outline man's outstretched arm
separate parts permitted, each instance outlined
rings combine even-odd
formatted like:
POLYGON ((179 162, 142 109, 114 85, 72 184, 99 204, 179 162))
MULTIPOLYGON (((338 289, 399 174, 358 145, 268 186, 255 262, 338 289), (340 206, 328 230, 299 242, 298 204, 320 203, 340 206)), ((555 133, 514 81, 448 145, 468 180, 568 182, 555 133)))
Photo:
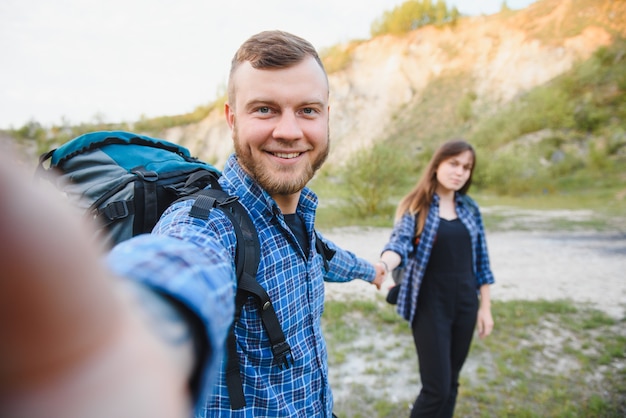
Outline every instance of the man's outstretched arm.
POLYGON ((10 153, 2 149, 0 162, 0 416, 37 418, 42 417, 185 417, 191 415, 192 404, 189 388, 189 378, 194 361, 190 333, 175 306, 149 291, 128 291, 129 285, 123 285, 103 265, 101 252, 95 246, 89 225, 51 190, 33 186, 29 172, 14 165, 10 153), (150 327, 153 317, 168 318, 168 326, 150 327))

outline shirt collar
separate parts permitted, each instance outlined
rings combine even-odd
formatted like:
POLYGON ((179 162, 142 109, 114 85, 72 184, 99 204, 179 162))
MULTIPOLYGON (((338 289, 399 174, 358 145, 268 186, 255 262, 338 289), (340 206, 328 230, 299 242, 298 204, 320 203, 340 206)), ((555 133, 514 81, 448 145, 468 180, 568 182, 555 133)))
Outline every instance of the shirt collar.
MULTIPOLYGON (((242 202, 251 212, 256 211, 260 212, 269 211, 269 214, 279 214, 280 210, 273 198, 243 170, 235 154, 232 154, 226 162, 220 182, 224 190, 231 194, 238 196, 242 202)), ((298 206, 298 210, 313 211, 317 208, 318 203, 318 199, 315 193, 305 186, 301 193, 298 206)), ((262 215, 267 215, 267 213, 258 213, 262 215)))

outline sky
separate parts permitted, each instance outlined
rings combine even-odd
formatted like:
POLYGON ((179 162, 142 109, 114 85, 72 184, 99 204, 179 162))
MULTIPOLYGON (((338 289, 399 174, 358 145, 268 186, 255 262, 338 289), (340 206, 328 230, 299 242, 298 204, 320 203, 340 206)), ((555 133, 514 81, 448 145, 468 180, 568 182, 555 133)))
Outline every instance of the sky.
MULTIPOLYGON (((18 128, 33 120, 44 125, 100 121, 107 122, 135 121, 139 118, 181 114, 193 111, 198 106, 210 103, 225 91, 230 60, 239 45, 252 35, 263 30, 278 29, 294 33, 307 39, 319 50, 350 40, 369 38, 371 24, 383 14, 404 2, 400 0, 322 0, 301 3, 293 0, 227 0, 1 0, 0 8, 0 129, 18 128)), ((503 0, 446 0, 448 6, 456 5, 460 12, 467 15, 493 14, 500 10, 503 0)), ((524 8, 536 0, 506 0, 511 10, 524 8)))

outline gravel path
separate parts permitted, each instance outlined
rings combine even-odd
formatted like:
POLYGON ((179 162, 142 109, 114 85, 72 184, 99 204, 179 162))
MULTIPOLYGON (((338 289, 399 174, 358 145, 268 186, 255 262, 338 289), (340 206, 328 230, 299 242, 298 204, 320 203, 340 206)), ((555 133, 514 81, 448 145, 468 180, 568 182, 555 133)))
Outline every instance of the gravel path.
MULTIPOLYGON (((617 318, 626 317, 626 233, 513 231, 487 232, 487 243, 496 283, 491 289, 493 300, 503 300, 522 299, 526 300, 543 299, 549 300, 566 299, 589 304, 617 318)), ((328 231, 324 235, 339 245, 372 262, 377 260, 381 249, 389 237, 390 228, 369 228, 347 227, 328 231)), ((335 299, 345 297, 372 297, 376 292, 375 287, 360 281, 343 284, 327 283, 327 299, 335 299)))
MULTIPOLYGON (((496 283, 491 289, 492 300, 508 300, 567 299, 599 309, 618 319, 626 317, 626 233, 572 232, 543 232, 539 229, 534 231, 501 231, 487 232, 487 242, 496 283)), ((375 388, 368 396, 384 396, 391 402, 406 402, 407 410, 418 392, 420 385, 410 332, 407 325, 406 335, 386 335, 382 339, 362 330, 361 336, 350 343, 356 354, 347 357, 346 361, 330 368, 330 377, 336 404, 350 402, 359 393, 375 388), (393 378, 381 377, 379 373, 371 373, 372 367, 384 371, 393 370, 393 378), (382 352, 386 354, 371 359, 372 345, 376 346, 375 352, 382 352)), ((324 231, 324 235, 339 245, 372 262, 377 260, 381 249, 389 237, 390 228, 374 228, 348 227, 324 231)), ((327 283, 326 299, 335 300, 374 298, 378 291, 368 283, 358 280, 350 283, 327 283)), ((479 364, 470 356, 464 367, 464 374, 469 375, 479 364)))

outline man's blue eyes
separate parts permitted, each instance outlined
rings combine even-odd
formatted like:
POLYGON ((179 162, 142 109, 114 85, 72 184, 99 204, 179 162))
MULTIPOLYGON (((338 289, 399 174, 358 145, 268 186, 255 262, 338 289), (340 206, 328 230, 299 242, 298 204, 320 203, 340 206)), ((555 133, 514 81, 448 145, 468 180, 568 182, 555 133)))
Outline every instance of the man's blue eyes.
MULTIPOLYGON (((260 113, 267 114, 272 112, 272 109, 268 107, 258 107, 256 111, 260 113)), ((307 115, 311 115, 315 113, 315 110, 312 108, 303 108, 301 112, 307 115)))

